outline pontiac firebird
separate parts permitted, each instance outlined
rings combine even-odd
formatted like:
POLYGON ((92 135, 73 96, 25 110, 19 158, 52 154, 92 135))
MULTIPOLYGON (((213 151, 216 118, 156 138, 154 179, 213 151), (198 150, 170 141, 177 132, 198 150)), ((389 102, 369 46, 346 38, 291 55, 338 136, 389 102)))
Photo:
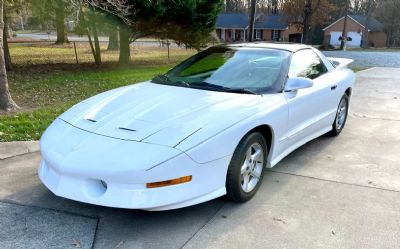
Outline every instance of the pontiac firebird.
POLYGON ((327 57, 312 47, 296 44, 260 43, 245 43, 211 47, 187 59, 163 75, 158 75, 152 80, 123 87, 105 92, 78 103, 55 120, 44 133, 40 142, 42 158, 39 169, 39 177, 46 187, 59 196, 82 202, 112 207, 152 210, 164 210, 185 207, 226 195, 233 201, 244 202, 253 197, 259 188, 263 178, 265 168, 271 168, 292 151, 309 141, 324 134, 337 135, 341 132, 346 122, 355 76, 347 66, 353 60, 327 57))

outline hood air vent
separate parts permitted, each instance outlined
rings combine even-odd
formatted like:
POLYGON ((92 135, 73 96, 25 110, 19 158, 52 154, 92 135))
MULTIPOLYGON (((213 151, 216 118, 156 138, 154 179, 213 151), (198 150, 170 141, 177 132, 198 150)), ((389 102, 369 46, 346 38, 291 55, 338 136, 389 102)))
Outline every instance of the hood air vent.
POLYGON ((119 129, 129 131, 136 132, 136 130, 128 128, 123 127, 119 127, 119 129))

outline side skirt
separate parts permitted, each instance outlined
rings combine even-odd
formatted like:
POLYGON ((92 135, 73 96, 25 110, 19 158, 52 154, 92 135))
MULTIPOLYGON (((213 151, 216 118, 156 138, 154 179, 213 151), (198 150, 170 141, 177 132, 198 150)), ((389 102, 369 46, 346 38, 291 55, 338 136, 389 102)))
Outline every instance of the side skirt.
POLYGON ((282 153, 276 157, 271 160, 271 161, 267 163, 267 168, 271 168, 275 166, 278 163, 285 157, 292 152, 303 145, 312 140, 319 137, 328 132, 331 130, 332 130, 332 126, 329 126, 305 138, 294 144, 287 149, 282 153))

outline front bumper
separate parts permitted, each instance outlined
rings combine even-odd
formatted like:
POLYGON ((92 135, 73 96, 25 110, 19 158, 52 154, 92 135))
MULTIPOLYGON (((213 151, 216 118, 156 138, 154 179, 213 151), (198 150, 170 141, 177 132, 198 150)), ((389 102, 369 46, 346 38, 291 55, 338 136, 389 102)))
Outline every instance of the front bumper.
POLYGON ((39 169, 39 177, 46 187, 59 196, 82 202, 105 206, 122 208, 156 210, 164 210, 178 208, 195 204, 213 199, 225 194, 225 179, 230 158, 226 157, 204 164, 198 164, 185 154, 174 149, 131 141, 125 141, 93 134, 74 127, 58 119, 46 132, 41 139, 42 160, 39 169), (192 181, 186 183, 157 188, 146 188, 146 183, 161 181, 182 177, 183 176, 192 175, 192 181), (162 151, 153 154, 156 158, 140 155, 152 151, 162 151))

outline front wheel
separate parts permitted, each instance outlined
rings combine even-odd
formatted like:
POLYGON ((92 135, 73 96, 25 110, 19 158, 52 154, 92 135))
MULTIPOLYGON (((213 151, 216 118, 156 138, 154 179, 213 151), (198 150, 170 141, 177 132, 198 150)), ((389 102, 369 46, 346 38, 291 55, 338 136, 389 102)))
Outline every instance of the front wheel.
POLYGON ((227 194, 230 199, 237 202, 244 202, 252 198, 259 188, 263 178, 264 169, 266 165, 267 149, 267 145, 265 140, 261 133, 255 132, 247 135, 241 140, 234 153, 228 169, 226 183, 227 194))
POLYGON ((348 113, 349 102, 349 98, 347 94, 344 94, 343 97, 342 97, 337 110, 336 115, 334 122, 332 126, 332 130, 329 133, 329 135, 334 136, 336 136, 340 134, 344 127, 347 119, 348 113))

